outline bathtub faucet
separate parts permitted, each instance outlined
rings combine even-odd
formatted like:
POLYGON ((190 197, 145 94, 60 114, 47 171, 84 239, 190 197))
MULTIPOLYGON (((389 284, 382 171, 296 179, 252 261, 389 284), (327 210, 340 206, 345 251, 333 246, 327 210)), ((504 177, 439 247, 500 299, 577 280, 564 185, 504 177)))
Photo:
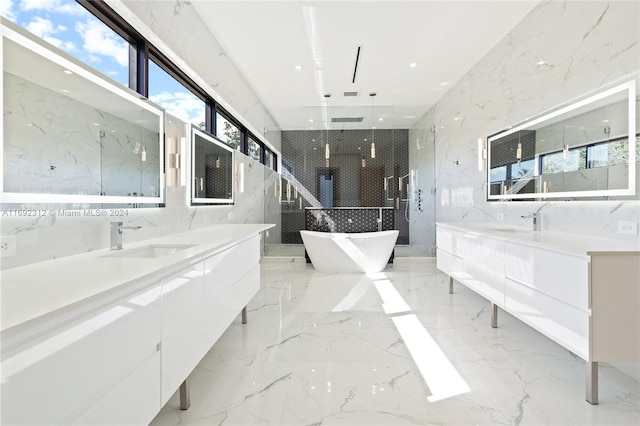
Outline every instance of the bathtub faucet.
POLYGON ((377 229, 379 232, 382 231, 382 220, 381 218, 377 218, 376 220, 377 224, 377 229))

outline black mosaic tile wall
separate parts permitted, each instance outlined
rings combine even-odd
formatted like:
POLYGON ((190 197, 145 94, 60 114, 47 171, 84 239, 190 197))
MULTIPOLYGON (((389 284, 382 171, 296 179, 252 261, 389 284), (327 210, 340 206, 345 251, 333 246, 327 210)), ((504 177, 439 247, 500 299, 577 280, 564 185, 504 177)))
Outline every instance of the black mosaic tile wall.
MULTIPOLYGON (((377 220, 380 213, 380 209, 364 209, 358 208, 350 209, 347 208, 343 209, 305 209, 305 229, 310 230, 324 232, 358 233, 363 232, 374 232, 378 231, 378 225, 377 220)), ((394 230, 394 225, 393 210, 389 207, 382 210, 382 230, 394 230)))
MULTIPOLYGON (((408 129, 376 129, 374 134, 371 130, 291 131, 282 131, 282 155, 283 165, 317 200, 321 200, 319 184, 320 177, 330 174, 333 180, 333 197, 329 200, 329 204, 314 204, 309 200, 304 200, 304 206, 332 208, 339 207, 400 207, 384 213, 391 216, 390 225, 385 221, 385 229, 398 229, 400 233, 397 244, 409 244, 409 225, 405 218, 405 202, 395 203, 397 177, 409 173, 408 160, 408 129), (330 149, 329 167, 327 167, 325 156, 325 147, 328 142, 330 149), (384 191, 384 178, 394 176, 388 185, 390 190, 384 191), (375 158, 371 158, 371 142, 375 143, 375 158), (363 156, 365 161, 365 167, 361 167, 363 156)), ((298 232, 306 227, 304 209, 300 209, 298 203, 282 205, 282 242, 286 244, 303 244, 298 232)), ((359 218, 352 218, 352 227, 377 230, 377 225, 369 219, 359 218), (367 222, 360 225, 359 220, 367 222)), ((338 220, 342 227, 349 223, 338 220)), ((348 230, 336 232, 358 232, 348 230)))

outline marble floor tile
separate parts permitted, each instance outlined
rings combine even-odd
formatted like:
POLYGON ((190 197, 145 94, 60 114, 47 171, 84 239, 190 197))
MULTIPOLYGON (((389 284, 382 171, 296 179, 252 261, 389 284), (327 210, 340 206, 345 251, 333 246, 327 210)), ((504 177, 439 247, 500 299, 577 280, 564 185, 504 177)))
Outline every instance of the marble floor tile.
POLYGON ((453 295, 448 294, 448 277, 438 271, 433 260, 412 259, 391 264, 383 273, 371 275, 317 273, 311 265, 293 261, 262 262, 261 269, 261 289, 248 306, 249 324, 243 325, 238 317, 191 374, 191 408, 181 412, 176 393, 153 421, 152 425, 497 425, 640 425, 640 383, 616 369, 601 363, 599 405, 593 407, 585 401, 585 361, 501 310, 498 329, 490 328, 490 303, 457 283, 453 295))

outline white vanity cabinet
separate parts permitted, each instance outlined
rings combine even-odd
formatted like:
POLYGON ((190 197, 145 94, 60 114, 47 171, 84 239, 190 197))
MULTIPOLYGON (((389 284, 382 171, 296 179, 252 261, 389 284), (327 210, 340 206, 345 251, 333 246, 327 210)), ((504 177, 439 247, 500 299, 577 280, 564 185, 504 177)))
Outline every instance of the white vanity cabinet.
POLYGON ((538 232, 488 225, 460 224, 437 224, 437 268, 450 275, 450 293, 453 293, 453 278, 492 302, 492 326, 497 327, 497 307, 501 308, 587 361, 587 401, 597 405, 597 365, 599 361, 640 362, 640 251, 637 244, 607 239, 542 231, 538 232))
MULTIPOLYGON (((260 232, 273 226, 265 223, 206 228, 142 243, 188 247, 160 258, 127 257, 126 249, 116 255, 108 250, 69 257, 2 271, 0 304, 2 317, 0 371, 0 425, 70 424, 139 425, 150 423, 170 397, 180 388, 180 407, 185 410, 189 404, 188 376, 241 311, 242 319, 246 323, 246 305, 260 288, 260 232)), ((129 253, 137 254, 137 247, 133 244, 129 253)))
POLYGON ((199 261, 175 274, 162 280, 162 406, 166 403, 238 315, 260 288, 259 262, 260 258, 259 235, 255 236, 219 253, 199 261))
POLYGON ((584 359, 589 360, 589 318, 590 314, 589 297, 589 256, 579 255, 553 250, 539 248, 510 242, 505 242, 505 253, 506 261, 504 267, 505 285, 504 289, 505 299, 504 309, 584 359))
POLYGON ((80 312, 72 312, 51 317, 49 321, 33 329, 24 328, 3 338, 1 423, 6 425, 21 424, 116 424, 120 425, 148 423, 160 408, 160 364, 161 318, 160 285, 155 285, 130 294, 121 294, 105 302, 93 302, 80 312))
POLYGON ((161 283, 162 295, 162 406, 166 403, 210 348, 205 338, 204 323, 204 283, 203 270, 204 262, 200 261, 193 265, 163 279, 161 283))
POLYGON ((208 258, 204 262, 204 324, 205 336, 208 346, 211 347, 228 327, 251 298, 258 292, 260 284, 260 269, 259 265, 260 253, 260 245, 259 240, 257 236, 239 244, 228 251, 208 258))

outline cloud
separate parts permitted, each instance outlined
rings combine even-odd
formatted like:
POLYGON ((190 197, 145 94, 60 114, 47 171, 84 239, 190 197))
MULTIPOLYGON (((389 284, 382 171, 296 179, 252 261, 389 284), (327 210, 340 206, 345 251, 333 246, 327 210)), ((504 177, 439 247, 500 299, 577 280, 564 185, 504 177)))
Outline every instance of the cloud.
POLYGON ((68 1, 64 2, 61 0, 22 0, 18 3, 20 4, 20 9, 24 11, 43 10, 53 12, 64 13, 74 15, 81 15, 89 13, 85 9, 74 1, 68 1))
POLYGON ((86 20, 88 21, 76 23, 75 29, 81 36, 83 40, 83 46, 87 53, 94 56, 99 55, 110 57, 116 60, 122 66, 128 66, 129 56, 129 44, 101 22, 94 20, 86 20))
POLYGON ((1 1, 0 2, 0 15, 1 15, 14 22, 16 21, 16 13, 14 9, 13 8, 13 4, 12 0, 3 0, 1 1))
POLYGON ((188 123, 200 123, 205 121, 205 109, 203 101, 192 94, 188 92, 163 92, 149 97, 150 100, 163 107, 170 114, 188 123))
POLYGON ((59 48, 62 48, 68 51, 72 51, 75 50, 75 44, 71 41, 64 42, 53 35, 64 32, 68 29, 65 26, 61 25, 54 26, 51 21, 41 17, 34 17, 25 27, 27 30, 51 44, 59 48))

